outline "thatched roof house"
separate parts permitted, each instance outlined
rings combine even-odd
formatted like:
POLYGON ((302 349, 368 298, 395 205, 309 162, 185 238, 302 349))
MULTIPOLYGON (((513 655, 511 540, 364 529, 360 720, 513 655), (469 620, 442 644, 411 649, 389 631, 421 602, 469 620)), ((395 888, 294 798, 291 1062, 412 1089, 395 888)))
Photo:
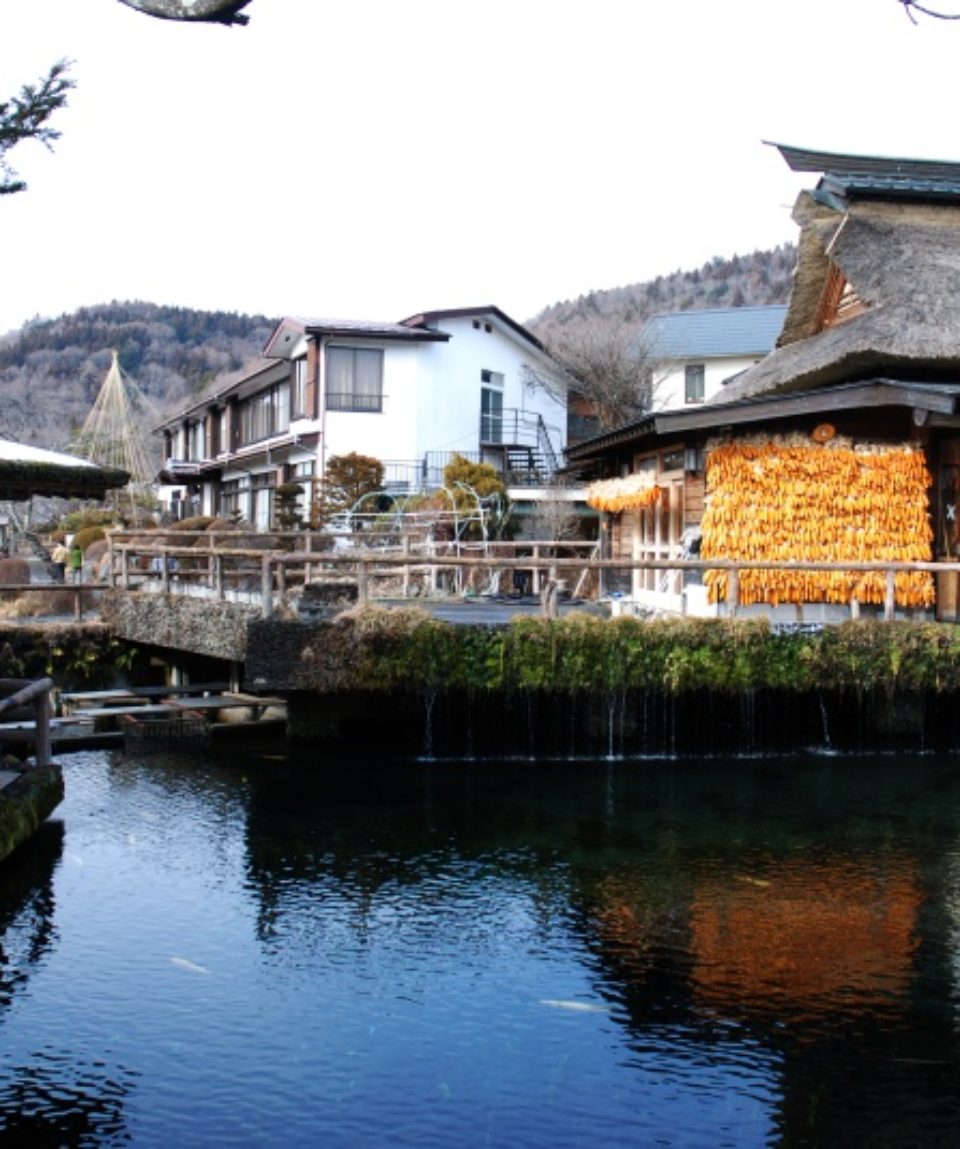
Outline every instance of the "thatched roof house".
POLYGON ((716 402, 877 376, 914 381, 957 378, 960 373, 960 310, 957 299, 960 282, 960 164, 809 152, 777 145, 793 171, 823 172, 816 189, 800 193, 793 214, 801 230, 794 287, 777 348, 765 359, 729 383, 716 402))
MULTIPOLYGON (((821 173, 817 186, 799 195, 794 215, 802 230, 793 291, 777 346, 767 357, 728 381, 718 396, 699 407, 657 413, 570 449, 567 460, 584 476, 597 479, 587 500, 603 513, 605 554, 642 561, 684 556, 694 543, 699 558, 749 564, 732 588, 721 570, 706 572, 706 607, 741 606, 788 618, 793 609, 825 621, 885 600, 880 572, 860 576, 848 563, 952 564, 948 571, 902 570, 895 577, 896 608, 960 618, 960 589, 954 564, 960 560, 960 164, 830 154, 779 147, 792 169, 821 173), (762 570, 765 560, 784 565, 762 570)), ((618 589, 643 605, 690 610, 700 590, 677 572, 626 568, 618 589)))

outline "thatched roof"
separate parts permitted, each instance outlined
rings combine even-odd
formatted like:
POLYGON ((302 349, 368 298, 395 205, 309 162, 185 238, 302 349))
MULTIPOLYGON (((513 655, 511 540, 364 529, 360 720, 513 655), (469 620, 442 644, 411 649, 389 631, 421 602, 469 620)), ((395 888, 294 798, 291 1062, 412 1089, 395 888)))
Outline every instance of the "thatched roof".
POLYGON ((888 196, 874 187, 869 196, 828 194, 826 179, 815 192, 801 192, 793 214, 801 229, 794 285, 778 346, 769 356, 731 381, 713 402, 725 402, 773 392, 883 376, 888 378, 941 379, 960 376, 960 200, 942 195, 934 201, 888 196), (834 326, 818 331, 831 278, 838 271, 866 307, 864 311, 834 326))
POLYGON ((77 457, 0 439, 0 501, 22 501, 35 495, 71 498, 102 499, 108 491, 124 487, 130 479, 129 473, 122 470, 101 467, 77 457))

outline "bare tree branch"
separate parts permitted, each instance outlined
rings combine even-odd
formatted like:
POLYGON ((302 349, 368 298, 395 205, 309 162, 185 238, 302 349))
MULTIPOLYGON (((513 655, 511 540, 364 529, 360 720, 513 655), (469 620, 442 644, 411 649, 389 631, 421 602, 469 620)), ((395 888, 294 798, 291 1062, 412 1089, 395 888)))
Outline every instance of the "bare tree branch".
POLYGON ((916 0, 898 0, 903 6, 905 11, 912 23, 918 24, 913 12, 917 12, 929 17, 942 20, 960 20, 960 13, 946 13, 928 8, 916 2, 916 0))
POLYGON ((248 23, 249 17, 239 13, 251 0, 120 0, 126 5, 148 15, 163 19, 183 21, 215 22, 227 25, 242 25, 248 23))
POLYGON ((17 176, 7 159, 7 153, 23 140, 34 139, 50 149, 61 133, 49 125, 50 117, 67 103, 68 92, 76 85, 67 75, 70 64, 68 60, 61 60, 52 66, 49 73, 36 85, 23 85, 19 95, 0 103, 0 195, 13 194, 24 190, 27 184, 17 176))
MULTIPOLYGON (((638 339, 623 330, 596 322, 584 325, 573 332, 552 332, 544 338, 547 349, 564 370, 566 390, 582 397, 589 405, 600 431, 605 431, 638 419, 652 408, 657 384, 654 374, 656 365, 648 349, 643 347, 638 339)), ((528 365, 524 373, 527 384, 557 395, 557 383, 528 365)))

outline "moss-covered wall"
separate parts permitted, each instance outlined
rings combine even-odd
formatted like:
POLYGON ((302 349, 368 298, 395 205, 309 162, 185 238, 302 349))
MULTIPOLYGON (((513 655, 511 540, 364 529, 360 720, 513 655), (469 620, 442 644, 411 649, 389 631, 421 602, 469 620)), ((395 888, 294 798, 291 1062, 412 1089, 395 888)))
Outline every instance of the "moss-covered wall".
POLYGON ((101 617, 115 635, 129 642, 157 645, 204 655, 226 661, 243 661, 247 648, 247 626, 261 614, 258 607, 184 595, 109 592, 104 595, 101 606, 101 617))
POLYGON ((373 607, 325 624, 263 619, 250 622, 245 677, 248 684, 264 690, 324 693, 443 689, 483 690, 610 691, 644 689, 673 693, 702 690, 731 694, 761 690, 812 691, 915 691, 941 693, 960 691, 960 627, 933 623, 859 621, 812 632, 775 633, 765 620, 714 619, 646 621, 628 617, 612 620, 573 614, 557 620, 523 617, 502 626, 460 626, 440 621, 417 609, 386 610, 373 607))
POLYGON ((32 835, 64 798, 64 786, 62 772, 58 766, 28 768, 21 776, 0 792, 0 861, 32 835))
POLYGON ((32 678, 51 677, 60 687, 77 688, 110 684, 118 674, 125 673, 135 655, 129 646, 115 637, 110 627, 102 622, 60 623, 18 623, 0 623, 0 678, 32 678))

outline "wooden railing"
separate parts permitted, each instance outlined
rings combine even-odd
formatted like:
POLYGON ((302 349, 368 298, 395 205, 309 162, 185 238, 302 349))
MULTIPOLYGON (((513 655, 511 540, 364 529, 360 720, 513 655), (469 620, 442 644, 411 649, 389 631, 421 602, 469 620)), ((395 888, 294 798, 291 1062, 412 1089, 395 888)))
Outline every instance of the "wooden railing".
POLYGON ((37 766, 47 766, 52 762, 51 727, 50 721, 52 711, 50 692, 55 685, 49 677, 37 680, 9 679, 0 679, 0 691, 10 690, 14 692, 0 699, 0 716, 29 705, 33 710, 35 761, 37 766))
MULTIPOLYGON (((563 583, 577 595, 584 581, 605 571, 727 572, 726 614, 738 613, 740 572, 751 570, 882 572, 886 581, 882 616, 890 621, 896 613, 896 574, 919 571, 960 576, 959 562, 811 562, 678 559, 595 558, 597 543, 524 541, 477 544, 425 542, 383 533, 390 543, 378 548, 320 551, 305 533, 273 534, 269 538, 292 549, 268 549, 227 545, 237 534, 198 532, 204 536, 200 545, 151 544, 141 536, 110 535, 109 585, 126 589, 146 588, 171 593, 195 593, 194 586, 222 601, 238 590, 260 604, 264 617, 271 616, 280 597, 303 583, 347 581, 356 586, 358 602, 371 601, 376 581, 391 580, 391 596, 408 597, 416 577, 429 593, 447 571, 455 588, 462 593, 471 572, 489 572, 491 577, 510 571, 530 572, 532 593, 540 594, 546 613, 551 613, 551 590, 563 583)), ((860 603, 853 596, 847 603, 853 617, 859 617, 860 603)), ((363 536, 366 543, 378 538, 370 531, 363 536)))

